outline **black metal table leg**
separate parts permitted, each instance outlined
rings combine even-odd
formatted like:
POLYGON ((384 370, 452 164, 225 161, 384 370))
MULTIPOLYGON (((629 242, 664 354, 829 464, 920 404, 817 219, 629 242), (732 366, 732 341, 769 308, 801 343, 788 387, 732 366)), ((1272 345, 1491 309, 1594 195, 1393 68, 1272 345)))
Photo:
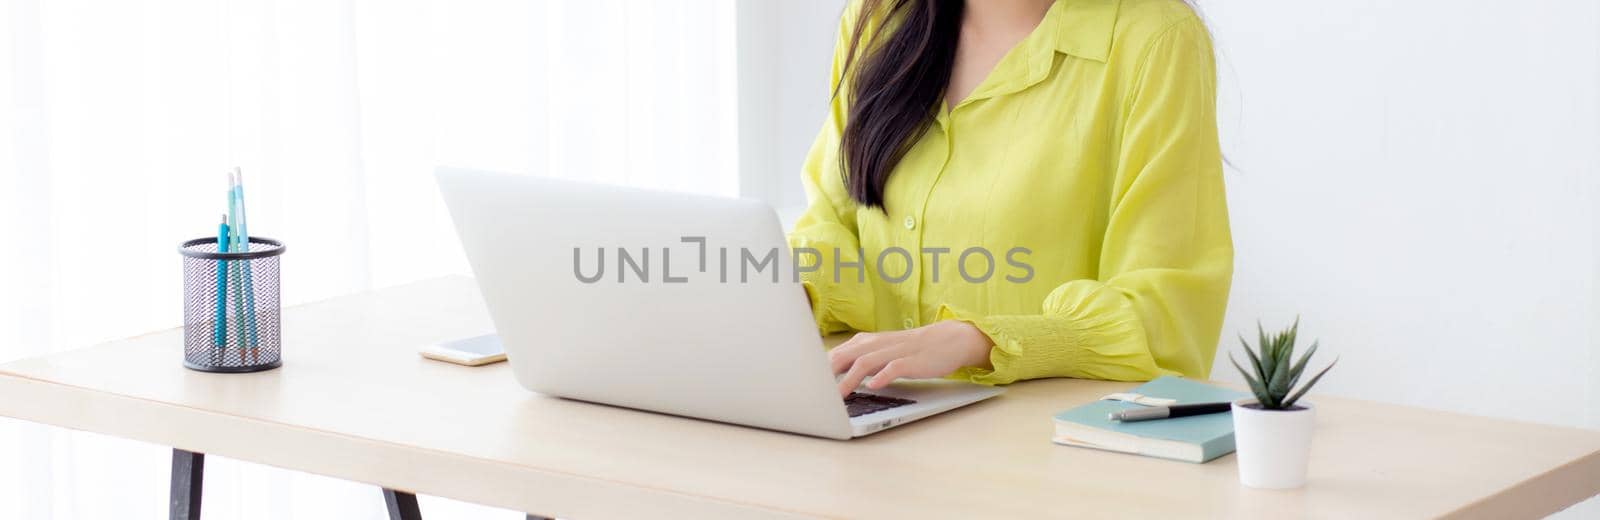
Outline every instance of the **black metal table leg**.
POLYGON ((416 496, 410 493, 384 488, 383 493, 389 520, 422 520, 416 496))
MULTIPOLYGON (((169 509, 169 520, 200 520, 205 454, 173 448, 169 509)), ((384 488, 383 493, 387 512, 390 520, 421 520, 421 513, 416 496, 411 493, 384 488)), ((527 513, 526 520, 554 520, 546 517, 527 513)))
POLYGON ((174 448, 172 458, 169 509, 169 519, 174 520, 199 520, 201 516, 201 506, 204 465, 204 454, 174 448))

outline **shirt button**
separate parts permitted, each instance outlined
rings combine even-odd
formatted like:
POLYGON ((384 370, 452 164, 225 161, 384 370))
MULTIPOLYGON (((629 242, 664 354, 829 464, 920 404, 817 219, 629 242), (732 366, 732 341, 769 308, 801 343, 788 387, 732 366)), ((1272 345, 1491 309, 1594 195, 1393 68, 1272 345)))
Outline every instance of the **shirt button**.
POLYGON ((913 319, 908 317, 903 320, 903 324, 905 329, 911 329, 915 327, 915 323, 913 319))
POLYGON ((904 220, 904 226, 907 230, 911 230, 915 228, 916 223, 914 218, 910 216, 906 216, 904 220))

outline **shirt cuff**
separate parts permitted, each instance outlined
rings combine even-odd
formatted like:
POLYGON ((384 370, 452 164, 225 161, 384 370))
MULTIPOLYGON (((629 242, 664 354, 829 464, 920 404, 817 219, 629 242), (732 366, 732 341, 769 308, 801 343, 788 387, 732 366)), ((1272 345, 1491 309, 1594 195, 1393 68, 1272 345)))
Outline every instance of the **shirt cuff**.
POLYGON ((945 304, 939 308, 937 320, 957 320, 969 323, 985 333, 995 343, 989 355, 993 369, 963 367, 949 377, 988 385, 1012 383, 1019 380, 1049 377, 1075 377, 1092 379, 1130 381, 1148 380, 1165 373, 1156 366, 1147 345, 1144 328, 1129 302, 1114 289, 1094 280, 1080 280, 1060 286, 1047 297, 1040 315, 979 315, 945 304))
MULTIPOLYGON (((816 260, 820 262, 818 269, 800 272, 801 284, 805 290, 819 331, 825 335, 839 332, 872 330, 873 296, 870 280, 859 280, 855 277, 841 277, 831 269, 835 264, 834 247, 818 241, 791 238, 792 247, 798 249, 805 246, 818 252, 816 260)), ((859 262, 859 251, 841 249, 839 253, 844 263, 859 262)))

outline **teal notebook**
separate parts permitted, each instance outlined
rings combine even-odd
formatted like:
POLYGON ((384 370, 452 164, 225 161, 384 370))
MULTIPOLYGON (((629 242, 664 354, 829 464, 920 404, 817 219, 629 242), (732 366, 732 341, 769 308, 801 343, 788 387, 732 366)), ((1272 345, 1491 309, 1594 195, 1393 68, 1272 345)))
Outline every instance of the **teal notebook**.
MULTIPOLYGON (((1124 401, 1101 400, 1064 411, 1054 416, 1056 428, 1054 443, 1085 447, 1199 463, 1205 462, 1234 451, 1235 445, 1231 412, 1178 418, 1124 423, 1108 419, 1111 412, 1144 406, 1124 401)), ((1128 391, 1150 397, 1175 399, 1180 404, 1231 401, 1248 397, 1247 393, 1212 386, 1178 377, 1164 376, 1128 391)))

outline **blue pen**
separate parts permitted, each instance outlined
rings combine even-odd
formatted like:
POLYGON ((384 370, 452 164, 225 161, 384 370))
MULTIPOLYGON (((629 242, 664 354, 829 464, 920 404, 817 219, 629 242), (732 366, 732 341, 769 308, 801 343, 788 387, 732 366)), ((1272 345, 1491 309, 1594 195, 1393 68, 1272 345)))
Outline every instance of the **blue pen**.
MULTIPOLYGON (((226 306, 227 272, 228 268, 226 260, 218 260, 216 274, 216 306, 214 326, 214 348, 219 349, 223 348, 226 336, 226 306)), ((227 222, 227 216, 223 215, 219 224, 217 248, 218 252, 223 253, 228 252, 228 244, 229 228, 227 222)))
MULTIPOLYGON (((245 358, 246 350, 247 330, 245 323, 244 289, 240 272, 248 268, 247 261, 241 260, 230 261, 229 280, 233 288, 233 315, 238 338, 239 352, 239 360, 241 364, 247 364, 245 358)), ((241 252, 238 234, 240 228, 237 210, 237 202, 230 172, 227 204, 228 206, 230 252, 241 252)))
MULTIPOLYGON (((259 363, 258 342, 256 320, 254 308, 253 281, 250 266, 246 263, 242 268, 244 277, 243 284, 248 342, 252 357, 259 363)), ((235 166, 233 173, 233 185, 234 197, 237 201, 238 236, 240 243, 240 251, 249 252, 250 247, 247 223, 248 219, 243 187, 241 170, 235 166)))

